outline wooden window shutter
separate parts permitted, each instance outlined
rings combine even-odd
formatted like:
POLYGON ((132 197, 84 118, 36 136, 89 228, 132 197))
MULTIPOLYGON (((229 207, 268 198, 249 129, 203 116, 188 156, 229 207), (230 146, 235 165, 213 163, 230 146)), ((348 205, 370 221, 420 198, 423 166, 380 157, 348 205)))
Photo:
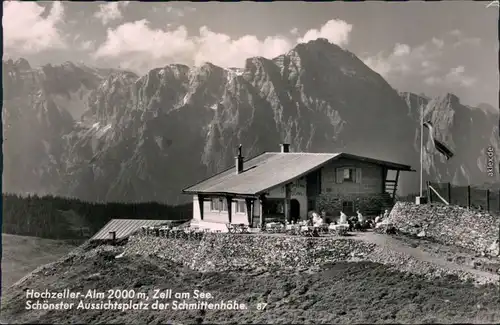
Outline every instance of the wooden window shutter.
POLYGON ((336 183, 343 183, 344 174, 343 173, 343 168, 337 168, 336 171, 336 183))
POLYGON ((360 168, 356 168, 356 172, 355 177, 356 183, 361 183, 362 181, 362 169, 360 168))

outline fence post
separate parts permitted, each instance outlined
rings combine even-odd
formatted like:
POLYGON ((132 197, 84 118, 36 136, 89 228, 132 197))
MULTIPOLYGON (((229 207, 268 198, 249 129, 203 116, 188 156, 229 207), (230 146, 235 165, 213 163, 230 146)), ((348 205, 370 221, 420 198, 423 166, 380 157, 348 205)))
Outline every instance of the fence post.
POLYGON ((490 191, 488 188, 486 191, 486 209, 489 213, 490 209, 490 191))
POLYGON ((451 205, 451 184, 449 181, 447 184, 448 203, 451 205))
MULTIPOLYGON (((500 189, 498 192, 498 211, 500 211, 500 189)), ((500 228, 500 223, 499 226, 500 228)), ((499 238, 500 240, 500 237, 499 238)))
POLYGON ((471 185, 467 186, 467 208, 470 209, 471 207, 471 186, 469 186, 471 185))
POLYGON ((430 187, 431 182, 429 181, 425 182, 427 183, 427 192, 428 202, 429 204, 432 203, 432 195, 430 187))

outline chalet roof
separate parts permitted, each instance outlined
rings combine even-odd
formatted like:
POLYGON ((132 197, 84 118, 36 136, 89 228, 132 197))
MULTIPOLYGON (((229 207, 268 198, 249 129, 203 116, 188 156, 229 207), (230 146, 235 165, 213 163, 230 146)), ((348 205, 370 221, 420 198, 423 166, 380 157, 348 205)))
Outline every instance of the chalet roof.
POLYGON ((410 166, 364 157, 343 153, 294 153, 266 152, 249 160, 244 162, 244 170, 239 174, 235 174, 235 167, 233 167, 202 181, 183 190, 183 193, 190 194, 214 194, 223 195, 228 194, 254 196, 265 193, 270 189, 287 183, 304 176, 313 171, 336 159, 343 158, 368 162, 387 167, 388 169, 406 171, 413 171, 410 166))

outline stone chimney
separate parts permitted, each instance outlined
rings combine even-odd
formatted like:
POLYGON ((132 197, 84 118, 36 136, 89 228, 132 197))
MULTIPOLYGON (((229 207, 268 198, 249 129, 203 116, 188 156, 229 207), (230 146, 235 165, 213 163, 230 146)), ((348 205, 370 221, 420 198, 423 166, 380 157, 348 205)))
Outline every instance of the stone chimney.
POLYGON ((244 165, 242 153, 242 145, 240 144, 238 148, 238 154, 235 158, 236 174, 239 174, 243 172, 244 165))
POLYGON ((283 143, 280 145, 281 149, 281 153, 286 153, 290 152, 290 144, 286 143, 283 143))

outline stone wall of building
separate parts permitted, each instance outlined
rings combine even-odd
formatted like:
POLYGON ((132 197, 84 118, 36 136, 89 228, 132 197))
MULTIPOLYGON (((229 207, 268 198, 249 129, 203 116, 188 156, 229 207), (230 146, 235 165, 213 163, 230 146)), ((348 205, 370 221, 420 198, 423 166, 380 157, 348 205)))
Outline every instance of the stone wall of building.
POLYGON ((444 244, 457 246, 469 249, 478 253, 490 252, 495 245, 497 246, 496 250, 498 255, 498 245, 500 221, 500 216, 496 216, 483 211, 471 210, 456 206, 450 206, 439 204, 433 204, 417 205, 413 203, 403 202, 397 202, 391 212, 388 221, 394 225, 398 230, 406 234, 422 236, 444 244))

